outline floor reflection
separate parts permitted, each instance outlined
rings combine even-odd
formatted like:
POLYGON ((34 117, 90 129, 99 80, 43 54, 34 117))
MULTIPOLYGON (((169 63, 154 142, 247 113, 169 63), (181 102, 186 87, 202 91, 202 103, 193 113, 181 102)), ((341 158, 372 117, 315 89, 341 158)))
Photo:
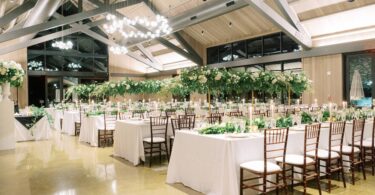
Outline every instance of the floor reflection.
POLYGON ((21 142, 16 144, 16 149, 11 151, 0 151, 0 194, 18 194, 27 195, 32 194, 39 195, 46 194, 65 195, 88 194, 192 194, 188 192, 183 192, 175 187, 165 184, 166 171, 155 171, 144 166, 135 167, 124 160, 112 157, 113 148, 95 148, 83 143, 79 143, 77 137, 69 136, 54 132, 52 139, 47 141, 39 141, 21 142))

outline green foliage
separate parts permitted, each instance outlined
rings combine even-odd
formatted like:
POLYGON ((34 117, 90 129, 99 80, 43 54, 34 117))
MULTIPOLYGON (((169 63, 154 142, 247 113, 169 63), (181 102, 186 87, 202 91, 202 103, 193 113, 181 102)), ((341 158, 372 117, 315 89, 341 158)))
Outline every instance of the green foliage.
POLYGON ((293 126, 293 124, 292 117, 290 116, 286 116, 288 117, 282 117, 278 119, 277 119, 276 123, 276 127, 283 128, 285 128, 293 126))
POLYGON ((324 122, 328 121, 330 116, 330 112, 328 110, 324 110, 322 114, 322 122, 324 122))
POLYGON ((240 129, 233 124, 231 123, 227 123, 223 126, 224 125, 214 125, 203 129, 198 132, 201 134, 220 134, 229 133, 240 132, 240 129))
POLYGON ((313 121, 312 117, 309 113, 305 112, 302 112, 301 117, 301 123, 304 124, 311 124, 313 121))
POLYGON ((215 68, 211 69, 205 66, 206 67, 197 67, 183 70, 179 77, 165 79, 163 80, 154 80, 134 81, 129 79, 125 79, 121 81, 112 81, 97 85, 92 85, 88 86, 82 85, 75 86, 68 90, 67 94, 68 98, 74 92, 79 94, 80 98, 91 97, 91 96, 101 98, 109 96, 122 96, 125 94, 154 94, 159 93, 163 94, 170 93, 178 96, 183 97, 193 92, 197 92, 203 94, 209 93, 215 96, 218 96, 224 93, 238 94, 245 93, 252 91, 258 91, 271 95, 278 93, 290 87, 293 92, 299 95, 309 87, 309 81, 304 75, 276 73, 275 72, 265 71, 252 73, 246 72, 234 72, 215 68))

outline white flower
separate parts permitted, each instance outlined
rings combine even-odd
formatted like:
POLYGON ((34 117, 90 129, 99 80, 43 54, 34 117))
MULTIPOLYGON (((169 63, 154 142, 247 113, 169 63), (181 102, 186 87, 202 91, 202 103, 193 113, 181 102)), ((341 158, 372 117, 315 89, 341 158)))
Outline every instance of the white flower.
POLYGON ((216 75, 215 80, 217 80, 217 81, 221 79, 222 75, 222 73, 220 72, 216 75))
POLYGON ((200 83, 203 84, 207 82, 207 78, 203 75, 200 75, 199 78, 198 78, 200 83))
POLYGON ((13 81, 15 81, 17 78, 17 76, 14 76, 10 79, 13 81))
POLYGON ((112 88, 115 88, 116 86, 116 84, 112 84, 114 83, 110 84, 111 89, 112 88))
POLYGON ((130 89, 130 85, 126 85, 126 89, 129 90, 130 89))
POLYGON ((258 72, 254 72, 256 73, 253 73, 254 78, 258 78, 259 77, 259 73, 258 72))
POLYGON ((272 80, 272 84, 274 84, 278 81, 275 79, 274 79, 272 80))

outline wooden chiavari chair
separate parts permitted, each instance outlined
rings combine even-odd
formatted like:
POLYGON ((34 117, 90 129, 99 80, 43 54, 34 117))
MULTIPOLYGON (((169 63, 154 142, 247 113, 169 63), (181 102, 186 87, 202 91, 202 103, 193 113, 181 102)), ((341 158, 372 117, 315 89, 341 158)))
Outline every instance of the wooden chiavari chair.
POLYGON ((185 115, 192 115, 196 113, 194 111, 196 110, 193 108, 192 108, 188 107, 190 108, 185 108, 185 115))
MULTIPOLYGON (((348 156, 350 160, 344 160, 342 161, 350 163, 350 167, 352 178, 352 184, 355 185, 355 168, 357 167, 361 167, 363 175, 364 180, 366 180, 363 155, 362 151, 363 147, 363 136, 365 121, 364 119, 360 119, 356 120, 353 120, 353 126, 351 134, 351 141, 350 146, 342 146, 342 150, 341 152, 343 156, 348 156)), ((340 152, 339 147, 335 147, 331 150, 337 151, 335 152, 340 152)))
POLYGON ((230 112, 229 115, 231 117, 239 117, 243 116, 243 115, 242 111, 233 111, 235 112, 230 112))
POLYGON ((265 117, 266 115, 266 113, 262 113, 261 110, 254 110, 253 115, 255 117, 265 117))
POLYGON ((189 128, 191 129, 195 128, 195 123, 196 115, 194 114, 188 114, 184 115, 179 115, 179 119, 187 118, 191 121, 190 122, 189 128))
POLYGON ((320 175, 317 160, 317 156, 319 140, 320 132, 320 124, 314 124, 310 125, 306 125, 304 135, 304 151, 303 155, 292 154, 288 154, 284 157, 275 158, 278 163, 283 163, 286 165, 290 166, 291 174, 292 190, 294 185, 294 181, 302 182, 304 190, 304 194, 306 194, 307 183, 309 180, 316 179, 318 187, 319 193, 321 195, 320 179, 320 175), (307 153, 312 151, 316 152, 315 153, 314 158, 307 157, 307 153), (295 178, 294 175, 295 173, 300 174, 302 179, 295 178), (299 172, 293 168, 298 168, 303 171, 299 172))
POLYGON ((162 158, 162 154, 164 151, 167 157, 167 160, 169 160, 168 148, 167 143, 168 118, 169 117, 150 117, 150 137, 145 138, 143 139, 145 156, 146 154, 150 155, 149 167, 151 167, 152 163, 152 158, 153 154, 159 154, 160 162, 161 163, 162 158), (162 147, 164 144, 164 148, 162 147))
POLYGON ((104 145, 108 146, 109 145, 113 145, 114 140, 113 135, 114 137, 115 125, 116 121, 118 116, 117 111, 106 111, 103 116, 104 120, 104 129, 99 129, 98 132, 98 147, 104 146, 102 144, 104 141, 104 145))
MULTIPOLYGON (((269 117, 271 117, 272 112, 270 111, 272 110, 267 110, 266 112, 266 116, 269 117)), ((274 111, 274 114, 278 113, 278 111, 276 108, 274 111)))
POLYGON ((182 117, 186 115, 180 115, 178 119, 171 119, 172 126, 172 130, 173 134, 174 135, 170 136, 170 153, 172 152, 173 144, 176 130, 190 130, 191 128, 191 118, 187 117, 182 117))
POLYGON ((169 117, 177 115, 176 114, 176 110, 174 109, 168 109, 166 110, 165 111, 165 116, 169 118, 169 117))
POLYGON ((81 126, 82 122, 82 118, 84 117, 85 111, 85 109, 84 111, 80 105, 79 114, 79 121, 75 121, 75 136, 79 135, 80 133, 81 126))
POLYGON ((133 110, 132 113, 132 118, 139 118, 143 119, 144 117, 144 115, 145 111, 143 110, 133 110))
POLYGON ((215 116, 211 116, 207 117, 208 123, 211 124, 221 123, 222 122, 221 115, 213 115, 215 116))
POLYGON ((373 119, 373 125, 371 137, 363 141, 363 148, 364 158, 365 162, 369 162, 371 165, 372 170, 372 174, 374 177, 375 167, 375 116, 373 119))
POLYGON ((295 114, 295 109, 293 108, 287 108, 286 111, 286 115, 295 114))
POLYGON ((249 188, 264 194, 268 191, 274 189, 278 192, 279 188, 283 188, 287 194, 287 187, 285 171, 285 156, 286 152, 289 129, 287 128, 281 128, 279 129, 266 129, 264 132, 264 156, 263 161, 253 161, 242 163, 240 166, 240 195, 243 195, 243 190, 249 188), (245 170, 255 175, 255 177, 244 179, 244 172, 245 170), (282 163, 283 168, 278 165, 274 163, 276 158, 282 158, 282 163), (258 180, 263 182, 260 184, 246 184, 244 183, 253 180, 258 180), (276 182, 266 179, 271 175, 276 175, 276 182), (281 178, 283 180, 282 184, 278 183, 281 178))
MULTIPOLYGON (((326 150, 320 149, 319 148, 317 153, 318 167, 323 167, 325 168, 325 172, 323 172, 326 176, 328 180, 328 191, 330 194, 331 190, 331 182, 332 174, 335 172, 341 173, 341 175, 343 182, 343 186, 346 187, 346 183, 345 178, 342 157, 342 152, 340 152, 331 151, 333 147, 339 147, 341 151, 342 151, 343 140, 344 136, 345 128, 345 121, 340 121, 342 122, 332 122, 330 123, 329 132, 329 138, 328 149, 326 150), (320 164, 321 161, 323 161, 324 165, 320 164)), ((315 158, 315 151, 311 151, 307 153, 307 156, 314 158, 315 158)))

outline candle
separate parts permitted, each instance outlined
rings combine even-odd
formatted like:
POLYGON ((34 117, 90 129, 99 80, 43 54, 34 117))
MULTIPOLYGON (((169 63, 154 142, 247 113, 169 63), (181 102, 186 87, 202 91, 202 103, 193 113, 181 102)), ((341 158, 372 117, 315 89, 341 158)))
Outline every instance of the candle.
POLYGON ((317 106, 318 105, 317 100, 315 97, 314 101, 314 105, 317 106))
POLYGON ((255 98, 254 102, 255 100, 255 104, 257 104, 257 99, 255 98))
POLYGON ((250 104, 249 107, 249 113, 250 125, 252 125, 252 104, 250 104))
POLYGON ((117 112, 120 112, 120 102, 117 102, 117 112))
POLYGON ((275 117, 274 116, 274 104, 272 103, 270 107, 271 114, 271 118, 275 117))
POLYGON ((331 122, 332 112, 332 104, 330 101, 329 106, 329 118, 331 122))
POLYGON ((300 104, 300 100, 298 98, 296 101, 297 106, 298 105, 300 104))

